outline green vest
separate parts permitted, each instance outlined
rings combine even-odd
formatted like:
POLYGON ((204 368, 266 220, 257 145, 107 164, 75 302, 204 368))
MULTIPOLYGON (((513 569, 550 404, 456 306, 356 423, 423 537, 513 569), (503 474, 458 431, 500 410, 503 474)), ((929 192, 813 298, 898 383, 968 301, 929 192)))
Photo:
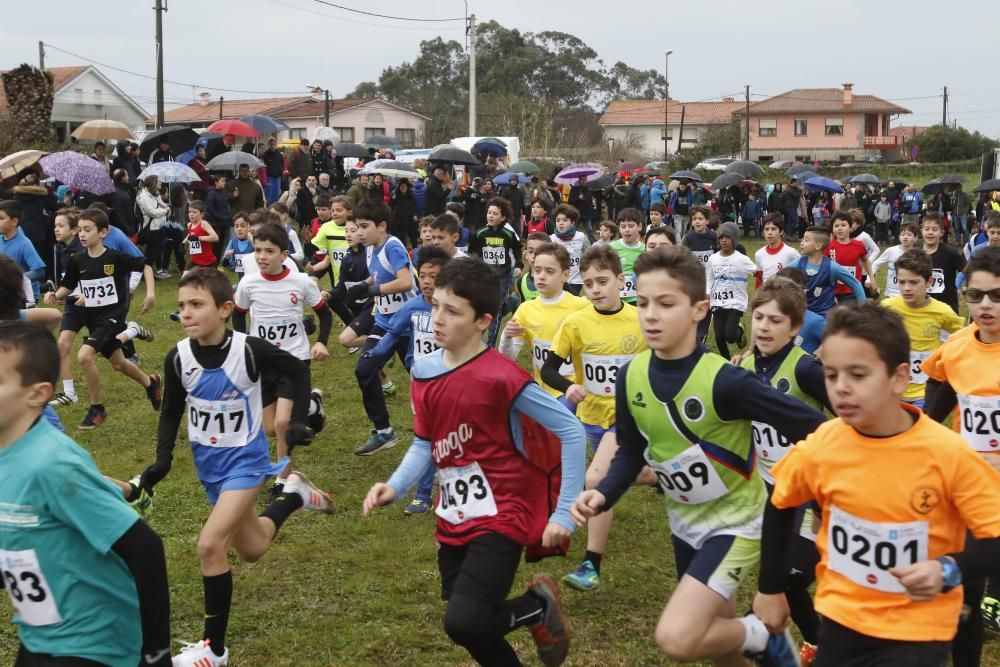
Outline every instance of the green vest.
MULTIPOLYGON (((780 391, 789 395, 818 410, 823 412, 823 406, 819 401, 805 393, 798 384, 795 372, 796 366, 801 358, 811 356, 808 352, 797 346, 793 346, 782 363, 772 377, 770 383, 774 387, 780 391)), ((756 373, 755 366, 755 357, 751 355, 742 361, 741 366, 751 372, 756 373)))
POLYGON ((648 442, 644 457, 656 474, 666 495, 672 532, 696 548, 707 538, 717 534, 733 534, 755 539, 759 537, 766 492, 754 465, 755 459, 751 441, 751 423, 746 420, 725 421, 720 418, 713 403, 713 387, 719 372, 728 362, 716 354, 704 353, 676 396, 667 403, 660 402, 653 393, 648 376, 652 351, 644 351, 629 363, 626 379, 630 412, 638 428, 648 442))
POLYGON ((539 293, 537 289, 533 289, 529 287, 529 280, 531 276, 530 270, 522 274, 521 278, 520 289, 523 301, 528 301, 536 299, 539 293))

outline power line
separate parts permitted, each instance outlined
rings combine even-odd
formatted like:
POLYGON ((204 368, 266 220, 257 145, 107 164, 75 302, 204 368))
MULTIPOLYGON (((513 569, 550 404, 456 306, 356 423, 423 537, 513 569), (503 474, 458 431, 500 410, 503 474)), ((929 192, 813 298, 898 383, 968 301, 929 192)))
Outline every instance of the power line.
MULTIPOLYGON (((368 22, 355 20, 329 14, 300 7, 277 0, 270 0, 272 3, 286 7, 291 9, 309 14, 354 24, 396 30, 428 32, 429 27, 411 27, 368 22)), ((464 31, 464 28, 459 27, 455 28, 443 27, 437 28, 442 31, 464 31)))
POLYGON ((346 11, 373 17, 404 21, 421 22, 441 22, 466 21, 466 17, 446 18, 429 18, 401 17, 369 12, 348 7, 323 0, 314 0, 314 2, 346 11))

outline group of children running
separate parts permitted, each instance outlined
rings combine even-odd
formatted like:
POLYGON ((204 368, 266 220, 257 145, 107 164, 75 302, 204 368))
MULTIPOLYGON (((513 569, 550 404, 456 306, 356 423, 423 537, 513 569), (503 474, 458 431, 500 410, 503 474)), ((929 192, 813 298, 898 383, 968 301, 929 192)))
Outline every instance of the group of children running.
MULTIPOLYGON (((798 251, 785 245, 780 213, 762 219, 765 245, 750 259, 734 224, 718 222, 709 208, 692 207, 690 230, 679 240, 670 226, 645 226, 643 212, 625 208, 590 247, 573 206, 557 206, 554 228, 517 236, 506 200, 489 201, 486 227, 464 237, 460 205, 420 225, 424 244, 410 252, 389 231, 390 210, 384 204, 320 198, 315 222, 294 238, 279 209, 240 216, 221 260, 237 274, 237 286, 203 257, 214 233, 193 208, 187 238, 191 263, 179 282, 177 319, 187 335, 165 356, 162 380, 130 362, 131 340, 152 335, 127 317, 136 272, 147 281, 143 312, 153 306, 154 282, 141 254, 115 249, 103 210, 65 211, 55 223, 67 256, 57 288, 44 299, 65 304, 61 318, 24 306, 23 268, 0 255, 0 576, 14 607, 20 645, 16 665, 228 665, 227 630, 234 589, 229 549, 250 563, 265 555, 282 525, 298 508, 332 514, 335 502, 293 465, 296 447, 308 445, 324 427, 323 392, 311 386, 310 364, 328 359, 334 312, 345 324, 338 343, 358 355, 355 373, 371 432, 354 454, 373 455, 399 443, 384 400, 395 390, 382 371, 395 355, 411 374, 414 438, 393 476, 370 487, 362 512, 405 500, 407 515, 435 511, 445 633, 481 665, 521 665, 505 635, 526 626, 543 665, 561 665, 570 653, 570 628, 558 579, 537 573, 523 593, 509 598, 519 563, 567 553, 572 532, 586 525, 584 557, 560 582, 581 592, 601 587, 615 506, 632 485, 655 487, 665 500, 677 579, 653 633, 656 644, 670 660, 728 665, 944 665, 979 665, 984 615, 995 624, 1000 605, 985 584, 1000 584, 1000 457, 1000 214, 985 221, 989 241, 966 258, 941 242, 941 221, 928 213, 920 228, 904 224, 897 247, 872 251, 853 212, 837 212, 827 225, 808 228, 798 251), (162 542, 133 510, 148 511, 156 485, 169 473, 182 419, 199 479, 213 507, 197 539, 206 613, 202 637, 171 657, 169 595, 162 542), (154 462, 128 483, 102 477, 92 459, 64 433, 53 408, 76 401, 68 360, 74 337, 84 325, 88 332, 78 354, 92 400, 82 429, 105 421, 95 354, 143 386, 159 417, 154 462), (752 613, 739 608, 736 594, 760 567, 752 613), (887 265, 886 300, 876 305, 876 270, 887 265), (275 480, 263 513, 254 508, 270 477, 275 480), (958 315, 960 289, 972 323, 958 315), (719 355, 704 346, 711 325, 719 355), (803 641, 799 648, 788 629, 793 621, 803 641), (46 329, 60 328, 58 345, 46 329)), ((0 224, 16 224, 20 211, 3 201, 0 224)))

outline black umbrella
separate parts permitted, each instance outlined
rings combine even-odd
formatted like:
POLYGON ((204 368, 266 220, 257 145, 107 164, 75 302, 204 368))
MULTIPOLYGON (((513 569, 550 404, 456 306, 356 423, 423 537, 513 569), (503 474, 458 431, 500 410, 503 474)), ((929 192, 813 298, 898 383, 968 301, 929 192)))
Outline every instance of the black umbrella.
POLYGON ((719 191, 734 186, 738 185, 744 180, 744 176, 739 173, 724 173, 716 178, 711 185, 713 191, 719 191))
POLYGON ((697 182, 704 182, 701 176, 695 172, 687 170, 682 170, 673 173, 668 177, 671 179, 675 179, 680 180, 684 179, 697 182))
POLYGON ((878 184, 882 181, 876 176, 869 173, 863 173, 851 177, 847 182, 855 184, 878 184))
POLYGON ((427 159, 431 161, 444 162, 453 164, 478 165, 482 163, 469 152, 449 145, 450 146, 442 146, 432 151, 427 159))
POLYGON ((927 194, 934 194, 938 193, 942 189, 942 185, 939 178, 935 178, 928 182, 922 189, 922 193, 927 194))
POLYGON ((227 151, 217 156, 208 162, 206 166, 208 170, 235 170, 244 165, 254 168, 264 167, 264 163, 252 154, 240 151, 227 151))
POLYGON ((169 142, 171 152, 176 156, 193 148, 200 136, 190 127, 177 125, 179 126, 166 126, 148 133, 139 144, 139 156, 142 161, 148 161, 150 154, 159 147, 160 142, 169 142))
POLYGON ((338 158, 346 157, 355 158, 367 158, 371 156, 367 148, 356 143, 344 143, 338 143, 334 145, 334 150, 338 158))
POLYGON ((811 173, 815 173, 813 167, 809 164, 796 164, 786 170, 786 176, 790 177, 790 178, 799 174, 808 172, 811 173))
POLYGON ((966 177, 960 175, 954 174, 948 174, 950 175, 945 175, 938 178, 937 182, 942 185, 955 185, 963 183, 966 177))
POLYGON ((790 176, 790 179, 797 179, 801 183, 803 183, 811 178, 818 177, 819 175, 813 171, 803 171, 796 174, 790 176))
POLYGON ((751 179, 756 176, 763 176, 766 172, 761 166, 754 162, 747 160, 736 160, 728 165, 725 170, 725 174, 738 174, 748 179, 751 179))
POLYGON ((365 139, 364 146, 379 148, 388 147, 395 147, 401 145, 397 139, 383 135, 374 135, 365 139))
POLYGON ((586 184, 589 190, 594 191, 602 190, 613 185, 615 181, 615 174, 606 174, 592 180, 588 180, 586 184))
POLYGON ((1000 178, 996 178, 994 179, 990 179, 983 182, 975 188, 975 192, 985 192, 1000 191, 1000 178))

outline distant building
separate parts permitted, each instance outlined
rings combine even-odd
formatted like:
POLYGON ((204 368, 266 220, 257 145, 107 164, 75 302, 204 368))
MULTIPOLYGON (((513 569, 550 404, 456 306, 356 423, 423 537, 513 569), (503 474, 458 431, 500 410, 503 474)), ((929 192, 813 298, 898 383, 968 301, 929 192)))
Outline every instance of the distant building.
MULTIPOLYGON (((134 130, 144 128, 148 112, 127 95, 94 66, 81 66, 45 68, 53 74, 54 97, 51 119, 57 143, 65 143, 71 132, 84 122, 97 119, 115 120, 123 123, 134 130)), ((2 85, 0 85, 0 116, 7 116, 7 99, 2 85)))
MULTIPOLYGON (((818 160, 851 161, 878 156, 890 159, 899 159, 899 149, 905 141, 901 136, 890 132, 890 123, 902 114, 910 114, 910 110, 871 95, 854 95, 853 84, 846 83, 840 88, 796 89, 749 105, 750 159, 763 163, 780 160, 798 160, 804 162, 818 160)), ((746 111, 741 108, 735 112, 744 119, 746 111)))
POLYGON ((664 100, 613 100, 598 120, 606 139, 614 139, 619 146, 630 147, 647 156, 662 158, 666 142, 671 156, 682 148, 691 148, 697 145, 701 138, 710 128, 728 124, 736 111, 743 107, 740 102, 728 98, 719 102, 699 102, 685 103, 671 99, 666 107, 664 100))
MULTIPOLYGON (((182 124, 194 127, 206 127, 216 120, 238 118, 246 115, 257 114, 272 116, 288 124, 290 131, 279 133, 278 141, 308 138, 317 128, 324 125, 326 103, 322 95, 307 95, 292 97, 212 101, 208 93, 202 93, 198 102, 168 110, 165 114, 165 125, 182 124)), ((403 148, 418 147, 424 139, 427 117, 377 98, 349 98, 329 100, 330 126, 340 134, 342 141, 362 143, 371 136, 383 134, 396 138, 403 148)), ((146 120, 148 128, 155 127, 155 117, 146 120)))

